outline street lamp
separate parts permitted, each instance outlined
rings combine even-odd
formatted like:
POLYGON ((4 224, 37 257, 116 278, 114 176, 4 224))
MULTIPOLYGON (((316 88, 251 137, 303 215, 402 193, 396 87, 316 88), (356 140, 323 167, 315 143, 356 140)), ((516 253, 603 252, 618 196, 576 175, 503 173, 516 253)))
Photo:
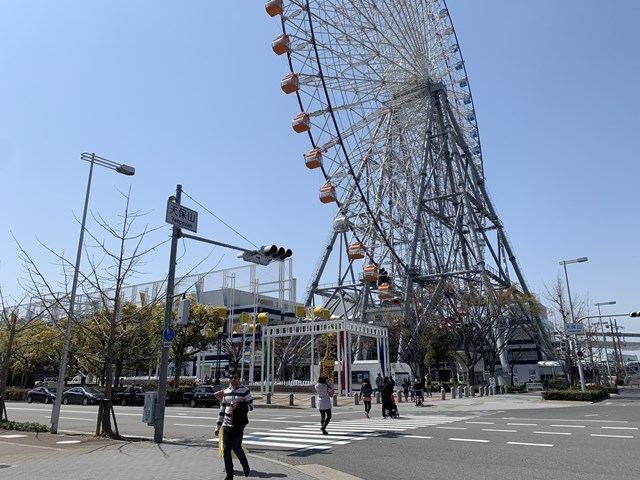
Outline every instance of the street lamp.
POLYGON ((64 389, 66 371, 71 335, 71 325, 74 318, 74 310, 78 279, 83 247, 83 243, 90 192, 93 170, 94 165, 98 165, 115 171, 124 175, 131 176, 135 174, 135 168, 124 164, 120 164, 98 156, 93 153, 90 154, 85 152, 81 154, 81 159, 90 163, 90 167, 88 179, 79 239, 75 266, 69 303, 63 348, 58 378, 56 400, 53 406, 51 418, 51 433, 57 434, 63 389, 64 389))
MULTIPOLYGON (((564 268, 565 278, 567 287, 569 302, 571 318, 572 323, 575 323, 575 320, 572 302, 570 290, 568 275, 566 266, 567 264, 580 263, 588 261, 588 257, 578 257, 580 258, 569 260, 563 260, 559 262, 564 268)), ((578 356, 578 365, 580 380, 581 387, 581 391, 585 391, 586 389, 583 370, 582 365, 582 361, 580 356, 578 356)), ((574 335, 576 342, 577 340, 577 334, 574 335)))
POLYGON ((610 386, 611 373, 610 369, 610 365, 608 357, 608 353, 605 333, 601 315, 601 311, 600 306, 607 305, 615 305, 617 301, 609 301, 607 302, 600 302, 593 304, 598 307, 598 312, 601 329, 603 337, 603 344, 605 356, 606 365, 608 374, 606 384, 610 386))

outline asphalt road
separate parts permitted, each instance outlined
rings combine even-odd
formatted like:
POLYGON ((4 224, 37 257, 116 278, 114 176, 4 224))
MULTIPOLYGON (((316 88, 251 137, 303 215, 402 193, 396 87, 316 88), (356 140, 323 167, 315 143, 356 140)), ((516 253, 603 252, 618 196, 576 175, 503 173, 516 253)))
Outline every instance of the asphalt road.
MULTIPOLYGON (((419 408, 405 404, 400 405, 401 418, 382 419, 375 404, 372 419, 363 419, 361 408, 335 407, 328 437, 320 434, 318 412, 310 409, 287 409, 255 408, 245 433, 245 443, 251 453, 298 465, 311 463, 323 465, 367 479, 419 478, 471 478, 556 480, 637 479, 640 468, 640 391, 627 391, 605 402, 574 407, 507 410, 444 411, 433 408, 419 408)), ((168 407, 166 411, 165 439, 189 443, 217 445, 213 435, 217 409, 178 407, 168 407)), ((92 433, 95 429, 97 406, 62 406, 60 425, 62 431, 92 433)), ((119 429, 123 435, 151 437, 154 429, 141 422, 141 407, 115 407, 119 429)), ((50 406, 21 403, 7 403, 8 414, 12 420, 49 423, 50 406)))

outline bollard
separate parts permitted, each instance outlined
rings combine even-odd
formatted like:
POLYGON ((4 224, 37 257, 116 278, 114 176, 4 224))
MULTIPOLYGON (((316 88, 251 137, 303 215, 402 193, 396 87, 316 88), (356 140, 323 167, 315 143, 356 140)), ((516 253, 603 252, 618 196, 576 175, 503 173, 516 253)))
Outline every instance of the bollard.
POLYGON ((470 387, 466 386, 464 388, 464 394, 465 398, 468 398, 469 396, 469 388, 470 387))
POLYGON ((266 400, 266 404, 269 405, 270 405, 272 400, 271 395, 272 395, 271 393, 267 393, 266 400))
POLYGON ((441 390, 441 400, 446 400, 446 392, 444 388, 442 389, 441 390))
POLYGON ((484 386, 480 386, 479 389, 480 397, 483 397, 484 395, 484 386))
POLYGON ((354 405, 359 405, 359 396, 358 394, 354 394, 354 405))
POLYGON ((402 403, 402 393, 403 392, 399 391, 397 392, 398 402, 398 403, 402 403))
POLYGON ((316 398, 315 396, 311 396, 311 408, 316 408, 316 398))
POLYGON ((452 399, 456 399, 457 395, 457 387, 451 387, 451 395, 452 399))
POLYGON ((381 403, 380 392, 377 392, 376 395, 376 403, 379 404, 381 403))
POLYGON ((289 395, 289 406, 294 406, 294 394, 292 393, 290 394, 289 395))
POLYGON ((489 396, 489 388, 490 388, 489 386, 485 386, 485 396, 489 396))
POLYGON ((337 402, 338 396, 334 394, 333 399, 333 406, 337 406, 337 402))
POLYGON ((475 387, 476 386, 471 386, 470 389, 471 396, 474 397, 476 396, 475 387))

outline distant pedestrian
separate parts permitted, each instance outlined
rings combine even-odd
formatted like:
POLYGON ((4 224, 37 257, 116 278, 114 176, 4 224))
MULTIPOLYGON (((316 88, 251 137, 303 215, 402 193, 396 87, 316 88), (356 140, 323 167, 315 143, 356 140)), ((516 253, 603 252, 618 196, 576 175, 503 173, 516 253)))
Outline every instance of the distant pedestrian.
POLYGON ((410 383, 408 379, 409 378, 404 378, 402 384, 402 389, 404 396, 405 402, 407 402, 410 388, 410 383))
POLYGON ((424 389, 423 383, 419 377, 416 377, 413 386, 413 388, 415 392, 415 405, 418 406, 422 406, 423 404, 423 387, 424 389))
POLYGON ((379 372, 375 381, 376 383, 376 391, 379 393, 383 384, 384 379, 382 377, 380 373, 379 372))
POLYGON ((393 397, 393 386, 392 382, 388 377, 384 377, 380 392, 381 397, 382 409, 382 414, 383 418, 386 418, 392 414, 393 406, 392 395, 393 397))
POLYGON ((316 403, 321 416, 321 430, 324 435, 328 435, 326 428, 330 422, 332 415, 332 398, 334 394, 333 388, 328 384, 325 376, 320 376, 315 386, 316 394, 316 403))
POLYGON ((369 418, 369 414, 371 409, 371 405, 373 389, 370 382, 368 378, 365 378, 363 381, 360 393, 360 396, 363 402, 365 409, 365 418, 369 418))
POLYGON ((432 397, 432 383, 431 379, 430 374, 427 373, 424 378, 424 385, 426 397, 432 397))
POLYGON ((224 389, 215 433, 217 437, 222 428, 223 455, 226 474, 225 480, 233 480, 234 474, 232 456, 232 450, 240 461, 245 476, 249 477, 250 469, 246 455, 242 447, 243 434, 245 427, 248 423, 248 411, 253 409, 253 400, 249 389, 240 383, 238 370, 232 370, 229 375, 229 387, 224 389))
POLYGON ((131 385, 129 391, 129 406, 133 406, 135 405, 136 391, 136 387, 135 385, 131 385))

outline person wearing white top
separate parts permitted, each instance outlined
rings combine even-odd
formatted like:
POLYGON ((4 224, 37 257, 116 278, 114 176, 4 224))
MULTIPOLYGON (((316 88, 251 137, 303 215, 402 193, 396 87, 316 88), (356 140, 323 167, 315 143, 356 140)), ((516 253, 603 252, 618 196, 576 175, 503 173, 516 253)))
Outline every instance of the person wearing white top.
POLYGON ((331 410, 332 406, 332 398, 334 394, 334 390, 327 383, 326 377, 320 376, 316 385, 315 384, 316 396, 316 403, 321 415, 321 430, 324 435, 328 435, 326 428, 330 421, 332 414, 331 410))

